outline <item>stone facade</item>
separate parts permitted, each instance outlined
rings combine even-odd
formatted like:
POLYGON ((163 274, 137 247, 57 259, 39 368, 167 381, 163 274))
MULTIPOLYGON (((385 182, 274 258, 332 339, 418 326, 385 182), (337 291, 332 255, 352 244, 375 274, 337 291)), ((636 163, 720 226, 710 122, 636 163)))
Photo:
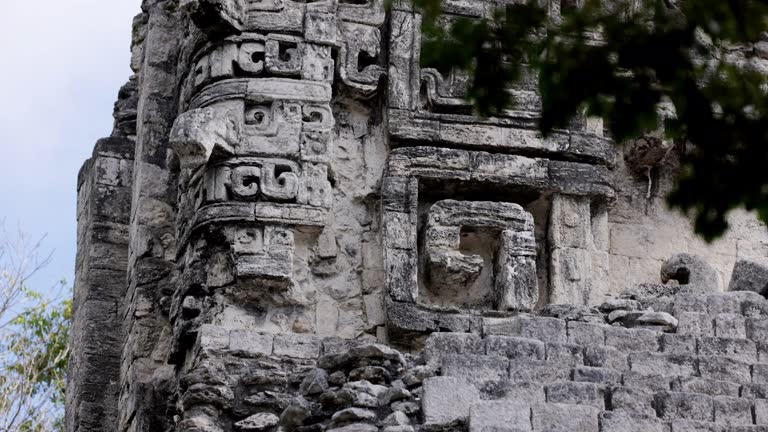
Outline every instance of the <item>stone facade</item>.
MULTIPOLYGON (((736 213, 728 236, 712 246, 697 241, 685 219, 665 209, 662 198, 673 180, 678 156, 673 145, 661 145, 663 162, 637 170, 637 146, 621 149, 603 135, 602 121, 584 117, 544 138, 536 130, 539 105, 533 76, 511 89, 520 104, 500 118, 476 118, 464 98, 468 77, 421 65, 421 15, 401 0, 386 9, 384 0, 145 0, 134 24, 131 66, 135 74, 118 94, 113 135, 99 142, 78 178, 78 243, 72 351, 67 397, 68 431, 179 432, 277 431, 394 432, 461 430, 623 431, 768 430, 767 349, 768 231, 750 214, 736 213)), ((443 21, 487 17, 502 0, 445 0, 443 21)))

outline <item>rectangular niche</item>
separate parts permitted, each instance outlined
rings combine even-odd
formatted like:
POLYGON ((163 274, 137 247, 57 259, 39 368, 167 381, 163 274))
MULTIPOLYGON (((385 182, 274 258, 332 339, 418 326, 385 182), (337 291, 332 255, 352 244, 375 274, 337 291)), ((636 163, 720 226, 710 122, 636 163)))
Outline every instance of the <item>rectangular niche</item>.
POLYGON ((571 304, 580 304, 593 286, 593 276, 603 274, 594 266, 608 263, 595 250, 595 226, 603 226, 605 208, 592 203, 611 201, 613 194, 606 166, 525 156, 433 147, 406 147, 392 150, 382 185, 383 237, 388 326, 393 340, 439 331, 480 332, 483 316, 497 316, 539 307, 556 299, 577 299, 571 304))
POLYGON ((444 182, 440 184, 426 179, 419 186, 418 219, 418 269, 416 302, 423 305, 444 308, 455 308, 479 312, 499 310, 525 310, 538 307, 538 299, 546 295, 549 268, 546 264, 547 238, 546 232, 550 198, 532 190, 503 190, 492 185, 455 182, 444 182), (503 268, 508 265, 532 278, 527 282, 533 291, 521 286, 503 288, 509 285, 509 272, 503 268), (509 289, 527 294, 510 303, 509 289))

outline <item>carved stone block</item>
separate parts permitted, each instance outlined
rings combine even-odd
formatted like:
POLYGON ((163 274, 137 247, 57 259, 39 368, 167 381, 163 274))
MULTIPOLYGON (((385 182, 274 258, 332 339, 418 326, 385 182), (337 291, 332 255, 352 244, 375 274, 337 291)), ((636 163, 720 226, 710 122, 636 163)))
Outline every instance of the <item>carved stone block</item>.
POLYGON ((533 307, 538 299, 535 258, 536 252, 533 231, 533 218, 518 205, 507 203, 459 201, 445 200, 434 204, 430 210, 426 231, 427 278, 435 290, 469 290, 480 276, 484 264, 489 261, 487 270, 491 276, 495 308, 503 310, 513 309, 526 310, 533 307), (467 229, 488 234, 495 240, 488 257, 462 251, 462 231, 467 229))
POLYGON ((267 225, 260 227, 233 227, 229 229, 228 236, 231 236, 232 247, 235 259, 235 265, 238 277, 246 279, 258 278, 261 282, 266 281, 278 286, 286 287, 291 280, 293 267, 294 243, 293 231, 284 227, 267 225))

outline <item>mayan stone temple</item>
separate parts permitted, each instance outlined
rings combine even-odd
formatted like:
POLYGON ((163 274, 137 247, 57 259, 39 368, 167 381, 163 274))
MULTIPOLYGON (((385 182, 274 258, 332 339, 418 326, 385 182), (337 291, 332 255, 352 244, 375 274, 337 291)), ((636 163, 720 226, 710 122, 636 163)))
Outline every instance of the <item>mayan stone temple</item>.
MULTIPOLYGON (((79 175, 78 246, 74 328, 67 395, 68 432, 467 432, 559 431, 596 432, 768 431, 768 229, 747 212, 733 212, 729 234, 710 246, 695 237, 687 219, 665 207, 664 198, 679 168, 680 148, 652 136, 619 147, 604 135, 601 119, 580 118, 545 139, 536 130, 539 107, 534 78, 511 89, 519 103, 502 118, 477 118, 465 98, 468 80, 461 72, 431 69, 421 64, 421 15, 404 0, 387 7, 384 0, 146 0, 134 23, 130 81, 119 91, 113 135, 100 141, 79 175)), ((484 18, 507 0, 444 0, 444 23, 463 17, 484 18)), ((551 19, 559 19, 560 0, 550 3, 551 19)))

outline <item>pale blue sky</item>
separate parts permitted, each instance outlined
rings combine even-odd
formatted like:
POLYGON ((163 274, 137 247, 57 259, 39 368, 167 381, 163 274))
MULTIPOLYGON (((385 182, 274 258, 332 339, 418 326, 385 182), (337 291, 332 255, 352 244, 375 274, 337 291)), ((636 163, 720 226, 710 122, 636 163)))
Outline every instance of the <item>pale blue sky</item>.
POLYGON ((82 162, 89 157, 96 139, 110 134, 112 126, 112 108, 120 87, 130 75, 130 44, 132 19, 140 10, 140 0, 2 0, 3 12, 0 16, 0 201, 0 219, 5 219, 7 229, 15 230, 17 225, 32 236, 48 235, 42 247, 53 253, 51 263, 31 280, 34 288, 45 289, 61 278, 73 281, 76 240, 76 177, 82 162))

